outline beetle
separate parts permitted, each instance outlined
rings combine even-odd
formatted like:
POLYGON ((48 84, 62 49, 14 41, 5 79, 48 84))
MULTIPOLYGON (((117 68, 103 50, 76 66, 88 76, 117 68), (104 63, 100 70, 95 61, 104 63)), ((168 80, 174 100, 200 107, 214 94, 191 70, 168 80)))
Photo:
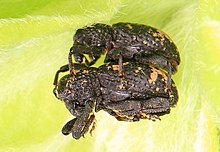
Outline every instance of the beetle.
POLYGON ((95 118, 94 112, 102 110, 106 111, 120 121, 129 121, 133 122, 142 119, 149 119, 153 120, 160 119, 160 116, 170 113, 170 108, 176 105, 178 98, 178 93, 174 82, 171 78, 171 91, 168 90, 167 85, 167 81, 168 77, 166 73, 157 68, 147 65, 143 65, 136 62, 124 62, 123 65, 124 76, 120 78, 118 72, 119 68, 119 64, 110 62, 97 68, 93 67, 87 67, 86 65, 77 63, 73 64, 75 75, 67 74, 59 80, 59 73, 70 70, 68 64, 61 67, 57 72, 55 76, 54 83, 55 86, 54 91, 55 95, 58 99, 63 101, 66 107, 75 118, 66 123, 61 131, 65 135, 72 133, 72 138, 78 139, 83 136, 86 132, 94 130, 95 118), (89 128, 92 124, 92 129, 89 128))
POLYGON ((99 59, 102 54, 106 53, 105 63, 114 61, 118 61, 119 67, 119 74, 122 75, 122 63, 128 61, 132 60, 141 63, 151 65, 158 68, 167 71, 170 78, 171 74, 175 73, 180 62, 180 58, 178 50, 175 44, 167 34, 160 30, 153 27, 141 24, 123 22, 119 22, 111 26, 109 25, 98 23, 91 26, 88 26, 77 30, 74 36, 74 43, 70 50, 68 57, 70 73, 74 75, 73 63, 72 62, 72 54, 76 62, 82 63, 84 58, 87 65, 92 65, 99 59), (86 57, 85 59, 85 54, 89 55, 90 63, 86 57))

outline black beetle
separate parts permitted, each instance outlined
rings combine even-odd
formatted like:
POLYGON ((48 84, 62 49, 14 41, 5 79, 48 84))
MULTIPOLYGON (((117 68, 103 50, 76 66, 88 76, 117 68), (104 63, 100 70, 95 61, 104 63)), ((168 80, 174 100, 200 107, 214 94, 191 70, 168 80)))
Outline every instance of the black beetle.
POLYGON ((159 116, 167 114, 170 112, 170 108, 176 105, 178 98, 178 93, 175 84, 171 79, 171 87, 170 92, 167 87, 167 81, 168 77, 167 74, 160 70, 151 66, 145 65, 135 62, 124 62, 123 67, 124 76, 120 78, 118 72, 119 68, 118 64, 110 63, 102 65, 98 68, 88 67, 83 64, 73 64, 75 71, 75 75, 67 74, 58 81, 58 76, 60 72, 64 72, 69 70, 69 66, 67 65, 61 67, 57 72, 54 81, 55 89, 54 87, 54 92, 57 98, 63 101, 70 112, 75 118, 71 120, 63 127, 62 132, 65 135, 72 133, 73 138, 78 139, 86 133, 91 125, 93 126, 90 132, 94 129, 94 122, 95 118, 94 111, 97 112, 103 110, 107 112, 118 120, 121 121, 138 121, 141 119, 152 119, 150 120, 160 119, 159 116))
POLYGON ((169 36, 160 30, 153 27, 141 24, 129 23, 125 23, 121 22, 114 24, 111 26, 104 24, 99 23, 89 26, 77 30, 74 36, 74 43, 70 50, 68 59, 69 59, 70 74, 74 75, 74 72, 72 62, 72 54, 74 57, 76 62, 82 63, 85 54, 88 54, 91 61, 85 58, 87 65, 91 65, 95 63, 103 53, 107 52, 105 60, 105 63, 115 61, 119 61, 119 74, 122 75, 122 62, 129 61, 135 61, 140 63, 152 65, 152 66, 163 69, 169 73, 169 77, 171 77, 171 73, 175 73, 180 62, 180 58, 178 50, 176 46, 173 42, 169 36))

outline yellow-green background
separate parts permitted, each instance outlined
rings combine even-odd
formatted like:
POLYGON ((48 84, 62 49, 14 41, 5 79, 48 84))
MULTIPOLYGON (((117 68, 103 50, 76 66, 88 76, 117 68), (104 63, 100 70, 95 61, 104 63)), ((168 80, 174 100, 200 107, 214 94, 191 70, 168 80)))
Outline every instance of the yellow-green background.
POLYGON ((0 124, 0 151, 25 151, 30 152, 49 151, 104 151, 108 152, 117 151, 142 151, 157 152, 161 151, 174 152, 184 152, 201 151, 213 152, 220 150, 220 76, 220 2, 216 0, 132 0, 21 0, 0 0, 0 124), (67 62, 67 55, 72 43, 72 37, 77 29, 86 25, 99 22, 110 24, 123 21, 147 24, 163 30, 173 39, 179 49, 182 60, 177 73, 173 76, 179 91, 179 99, 177 107, 172 109, 170 114, 162 117, 161 121, 152 122, 147 120, 133 123, 119 122, 113 117, 102 111, 96 114, 97 126, 92 137, 88 134, 80 140, 75 140, 70 136, 63 136, 60 131, 63 125, 72 117, 61 102, 56 99, 52 92, 53 87, 52 83, 55 72, 59 67, 67 62))

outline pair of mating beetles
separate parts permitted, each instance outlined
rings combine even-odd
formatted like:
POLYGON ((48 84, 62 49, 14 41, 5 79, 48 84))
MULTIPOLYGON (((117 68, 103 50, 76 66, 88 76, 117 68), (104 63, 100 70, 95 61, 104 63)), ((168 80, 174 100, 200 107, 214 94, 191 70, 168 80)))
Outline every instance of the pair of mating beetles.
POLYGON ((61 132, 65 135, 72 133, 73 138, 78 139, 90 130, 90 132, 94 129, 95 121, 94 111, 104 110, 120 121, 138 121, 141 119, 149 119, 153 120, 160 119, 159 116, 170 113, 170 107, 177 105, 178 95, 176 87, 171 75, 175 73, 180 62, 180 57, 176 46, 167 34, 155 28, 141 24, 127 23, 118 23, 111 26, 99 23, 77 30, 74 36, 74 43, 70 50, 68 58, 70 63, 61 67, 56 73, 54 83, 55 87, 54 92, 57 98, 65 102, 66 107, 75 118, 66 123, 61 132), (99 59, 102 54, 106 54, 104 64, 97 68, 91 66, 99 59), (71 73, 61 78, 58 83, 58 73, 68 71, 71 73), (73 57, 77 63, 72 63, 72 55, 73 57), (86 59, 86 54, 90 58, 86 59))

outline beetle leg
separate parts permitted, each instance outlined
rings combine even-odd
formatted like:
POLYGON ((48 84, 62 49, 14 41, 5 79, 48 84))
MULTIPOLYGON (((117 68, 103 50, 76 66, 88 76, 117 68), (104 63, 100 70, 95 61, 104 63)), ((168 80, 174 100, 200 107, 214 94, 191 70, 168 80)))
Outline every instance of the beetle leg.
POLYGON ((65 72, 69 70, 69 68, 68 64, 61 66, 59 70, 56 72, 54 80, 53 85, 57 86, 58 79, 60 71, 61 72, 65 72))
POLYGON ((122 55, 120 53, 119 60, 119 64, 118 62, 119 66, 119 76, 122 77, 123 76, 122 73, 122 65, 123 67, 122 55))
POLYGON ((94 131, 96 126, 96 121, 95 116, 96 115, 92 114, 89 120, 89 123, 86 124, 90 124, 87 126, 89 127, 92 122, 92 127, 89 132, 92 137, 92 132, 94 131))
POLYGON ((123 62, 122 55, 122 50, 112 49, 111 50, 110 49, 106 55, 104 62, 106 63, 109 62, 113 62, 111 61, 115 62, 113 61, 118 60, 118 62, 119 70, 118 68, 119 73, 119 77, 122 77, 123 76, 122 71, 123 62))
POLYGON ((75 70, 74 65, 72 60, 72 56, 74 56, 74 60, 79 63, 82 64, 83 60, 84 57, 86 61, 85 61, 87 65, 88 63, 88 61, 84 55, 79 53, 79 52, 83 52, 84 48, 80 46, 73 46, 72 48, 71 46, 68 57, 69 67, 70 74, 73 76, 75 75, 75 71, 73 70, 75 70))
MULTIPOLYGON (((61 66, 59 70, 56 72, 53 84, 54 84, 56 87, 58 83, 59 73, 63 72, 67 72, 69 69, 69 64, 67 64, 62 66, 61 66)), ((75 63, 75 64, 70 65, 73 66, 74 69, 79 70, 83 69, 87 69, 87 66, 84 64, 79 64, 75 63)))
POLYGON ((171 81, 172 69, 171 64, 172 63, 168 62, 168 69, 167 82, 167 88, 170 93, 172 93, 171 90, 172 92, 171 85, 171 81))
POLYGON ((136 116, 140 119, 146 119, 154 121, 159 120, 161 120, 159 115, 155 114, 146 114, 142 112, 139 112, 141 113, 136 116))
POLYGON ((74 54, 74 50, 73 46, 70 50, 68 57, 69 67, 70 74, 73 76, 75 75, 74 69, 73 65, 72 56, 74 54))
POLYGON ((121 115, 120 112, 112 110, 107 108, 103 108, 103 110, 107 112, 111 115, 115 117, 118 121, 127 121, 129 122, 134 121, 138 121, 131 118, 133 117, 129 117, 125 115, 121 115))
POLYGON ((61 72, 65 72, 69 70, 69 68, 68 64, 66 65, 61 66, 59 70, 56 72, 54 80, 53 85, 55 85, 54 90, 53 88, 53 92, 56 97, 58 97, 57 94, 57 89, 58 81, 59 73, 61 72))

